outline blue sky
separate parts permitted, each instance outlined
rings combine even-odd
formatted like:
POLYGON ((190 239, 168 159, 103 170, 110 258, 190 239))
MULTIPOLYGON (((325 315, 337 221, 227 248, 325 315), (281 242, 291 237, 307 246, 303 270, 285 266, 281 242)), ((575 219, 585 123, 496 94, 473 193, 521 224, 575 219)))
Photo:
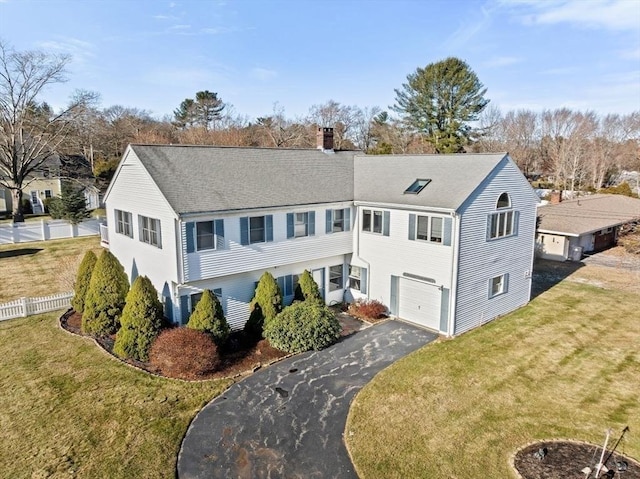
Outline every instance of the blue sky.
POLYGON ((270 114, 276 101, 289 117, 306 115, 310 106, 332 100, 348 105, 388 107, 394 103, 395 91, 415 69, 454 55, 466 61, 488 89, 487 98, 503 111, 522 108, 537 110, 562 107, 606 113, 627 113, 640 109, 640 0, 400 0, 396 1, 370 0, 275 1, 263 0, 144 0, 0 0, 0 38, 18 50, 36 49, 73 55, 66 84, 48 89, 42 99, 61 107, 74 89, 99 91, 103 108, 116 104, 148 110, 156 117, 171 113, 183 100, 202 90, 214 91, 249 119, 270 114))

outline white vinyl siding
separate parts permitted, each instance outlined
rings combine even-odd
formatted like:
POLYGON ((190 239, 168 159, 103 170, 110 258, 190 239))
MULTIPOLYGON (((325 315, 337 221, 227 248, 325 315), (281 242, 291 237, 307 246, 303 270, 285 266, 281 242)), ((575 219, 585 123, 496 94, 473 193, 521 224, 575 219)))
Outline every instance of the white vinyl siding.
POLYGON ((494 173, 479 186, 461 208, 459 263, 455 295, 455 334, 459 334, 516 309, 529 301, 531 285, 531 270, 533 261, 536 207, 536 198, 527 181, 512 162, 503 160, 494 173), (512 235, 488 241, 482 239, 490 237, 490 224, 487 219, 496 213, 500 214, 518 211, 513 217, 512 235), (490 298, 492 279, 503 275, 509 280, 504 293, 490 298), (504 192, 508 192, 510 209, 496 209, 499 199, 504 192))

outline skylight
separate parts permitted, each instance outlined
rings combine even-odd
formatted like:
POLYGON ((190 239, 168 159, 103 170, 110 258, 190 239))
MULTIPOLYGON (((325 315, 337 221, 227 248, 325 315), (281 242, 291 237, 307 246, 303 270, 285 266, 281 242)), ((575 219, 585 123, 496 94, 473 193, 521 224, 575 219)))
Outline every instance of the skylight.
POLYGON ((417 194, 428 185, 431 181, 431 179, 417 179, 411 184, 412 185, 403 192, 406 194, 417 194))

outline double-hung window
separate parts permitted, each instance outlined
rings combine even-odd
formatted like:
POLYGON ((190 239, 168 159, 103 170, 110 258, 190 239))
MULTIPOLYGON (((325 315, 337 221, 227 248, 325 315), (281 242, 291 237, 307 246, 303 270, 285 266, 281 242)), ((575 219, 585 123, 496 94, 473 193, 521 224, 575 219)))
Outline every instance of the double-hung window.
POLYGON ((340 232, 345 231, 345 225, 344 223, 345 219, 344 210, 341 209, 337 210, 333 210, 333 215, 332 232, 340 232))
MULTIPOLYGON (((195 293, 190 295, 191 306, 190 310, 191 314, 195 309, 198 303, 202 298, 203 294, 203 292, 198 292, 200 293, 195 293)), ((211 290, 218 300, 218 301, 222 301, 222 290, 221 288, 217 288, 212 290, 211 290)))
POLYGON ((335 291, 343 289, 344 282, 343 277, 343 265, 339 265, 331 266, 329 269, 329 291, 335 291))
POLYGON ((346 231, 350 231, 350 208, 346 208, 342 209, 330 209, 326 210, 326 232, 327 234, 346 231))
POLYGON ((362 211, 362 231, 380 234, 388 235, 389 216, 389 212, 387 211, 364 209, 362 211))
POLYGON ((161 248, 161 243, 160 220, 139 215, 140 241, 144 242, 156 247, 161 248))
POLYGON ((116 225, 116 233, 122 234, 129 237, 133 238, 132 215, 130 212, 123 211, 115 209, 114 211, 115 215, 116 225))
POLYGON ((303 237, 308 236, 309 232, 308 227, 308 218, 309 216, 307 212, 300 213, 294 213, 294 237, 303 237))
POLYGON ((443 239, 443 218, 439 217, 431 217, 418 215, 416 219, 416 232, 415 236, 417 240, 419 240, 437 243, 442 243, 443 239))
POLYGON ((249 217, 249 241, 251 244, 255 243, 266 242, 265 231, 265 216, 259 216, 257 217, 249 217))
POLYGON ((285 297, 293 296, 299 279, 299 275, 295 274, 290 274, 292 275, 287 275, 276 278, 276 282, 280 288, 282 295, 285 297))
POLYGON ((490 286, 489 297, 492 298, 499 295, 507 292, 507 277, 508 279, 507 273, 496 277, 493 277, 490 281, 490 286))
POLYGON ((350 265, 349 268, 349 288, 353 289, 358 290, 362 293, 367 294, 367 269, 362 267, 350 265))
POLYGON ((196 246, 198 251, 205 250, 215 249, 216 245, 215 229, 214 225, 214 221, 207 221, 203 222, 196 222, 196 246))
POLYGON ((516 220, 517 212, 511 209, 511 203, 509 195, 506 192, 501 194, 496 204, 496 208, 498 211, 489 215, 488 220, 488 235, 489 239, 493 239, 511 236, 516 234, 516 220))

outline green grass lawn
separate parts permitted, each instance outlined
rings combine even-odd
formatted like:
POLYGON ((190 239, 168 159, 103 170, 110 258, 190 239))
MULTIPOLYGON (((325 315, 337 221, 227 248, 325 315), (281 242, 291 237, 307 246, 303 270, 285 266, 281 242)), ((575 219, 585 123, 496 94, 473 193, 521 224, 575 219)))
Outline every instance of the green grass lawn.
MULTIPOLYGON (((566 280, 536 298, 527 307, 453 340, 446 340, 429 345, 386 369, 360 392, 352 405, 345 432, 346 441, 360 477, 364 479, 395 478, 515 478, 508 462, 511 453, 531 441, 553 438, 568 438, 602 444, 606 428, 613 427, 616 440, 624 426, 629 425, 630 430, 622 447, 627 454, 638 459, 640 455, 640 318, 638 295, 628 291, 601 288, 566 280)), ((576 465, 577 475, 586 464, 576 465)))
POLYGON ((78 265, 87 250, 92 249, 98 254, 101 250, 99 235, 89 237, 0 245, 0 263, 2 267, 2 283, 0 287, 0 303, 9 301, 22 297, 38 297, 72 290, 78 265))
POLYGON ((92 341, 66 333, 57 326, 58 313, 44 315, 0 322, 0 472, 0 476, 10 478, 78 477, 85 478, 170 478, 175 476, 175 464, 180 444, 189 423, 199 409, 231 383, 225 380, 190 383, 159 378, 133 369, 113 359, 95 346, 92 341))

